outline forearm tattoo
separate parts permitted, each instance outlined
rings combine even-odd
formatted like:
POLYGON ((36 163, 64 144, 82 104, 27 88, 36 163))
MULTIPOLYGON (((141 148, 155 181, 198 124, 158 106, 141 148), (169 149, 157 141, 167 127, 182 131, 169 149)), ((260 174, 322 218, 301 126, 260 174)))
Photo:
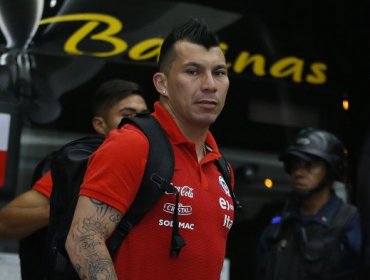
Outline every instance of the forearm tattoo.
POLYGON ((111 258, 105 258, 100 256, 102 255, 95 253, 97 254, 90 255, 88 259, 88 272, 89 278, 87 279, 116 279, 115 276, 115 271, 114 271, 111 258))
POLYGON ((118 224, 122 216, 115 210, 111 207, 103 203, 93 199, 89 199, 96 207, 96 213, 92 213, 92 215, 81 219, 73 226, 73 236, 78 246, 77 251, 79 253, 78 262, 83 261, 79 263, 74 262, 74 266, 81 279, 116 279, 115 273, 112 260, 106 248, 105 241, 111 233, 111 227, 110 223, 118 224))

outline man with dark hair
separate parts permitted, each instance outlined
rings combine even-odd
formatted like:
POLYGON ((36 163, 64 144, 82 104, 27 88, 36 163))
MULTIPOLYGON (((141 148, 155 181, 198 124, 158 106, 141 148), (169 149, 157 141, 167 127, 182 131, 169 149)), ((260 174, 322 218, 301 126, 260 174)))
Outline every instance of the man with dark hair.
MULTIPOLYGON (((18 196, 0 210, 0 238, 15 239, 20 239, 27 238, 31 235, 40 230, 44 231, 43 238, 46 233, 45 229, 49 222, 49 201, 52 189, 52 181, 50 171, 37 180, 31 189, 18 196)), ((120 121, 123 117, 127 117, 140 112, 147 111, 147 106, 142 94, 142 91, 139 85, 133 82, 117 79, 104 82, 96 92, 93 98, 93 108, 92 126, 97 133, 103 135, 107 135, 112 129, 117 128, 120 121)), ((27 244, 22 240, 20 244, 20 249, 22 272, 22 279, 41 279, 37 273, 43 273, 45 269, 44 267, 32 265, 29 270, 24 268, 28 265, 23 263, 23 254, 37 262, 41 257, 38 255, 43 251, 42 248, 38 248, 39 244, 29 244, 35 241, 27 242, 27 244), (36 248, 37 252, 30 252, 28 245, 36 248)))
POLYGON ((197 279, 202 280, 219 279, 225 254, 226 240, 234 218, 234 206, 228 187, 215 162, 221 155, 209 128, 222 111, 229 86, 229 82, 225 58, 215 34, 209 30, 205 22, 191 19, 184 24, 174 29, 164 41, 159 60, 160 69, 153 77, 153 82, 160 96, 153 115, 165 131, 172 146, 175 158, 174 176, 170 182, 178 192, 165 194, 143 219, 139 224, 132 229, 120 247, 114 259, 110 257, 105 242, 110 236, 131 204, 139 188, 148 155, 149 143, 145 136, 133 125, 127 125, 111 134, 90 159, 66 244, 66 248, 72 263, 81 279, 167 279, 171 277, 181 280, 197 279), (173 231, 175 223, 179 225, 179 233, 174 240, 173 231), (181 239, 180 246, 173 250, 171 244, 181 239), (172 217, 177 213, 178 221, 172 217))
POLYGON ((148 111, 147 106, 143 96, 143 92, 140 86, 133 82, 120 79, 114 79, 106 82, 101 85, 96 92, 93 99, 92 110, 92 124, 96 132, 103 135, 107 135, 111 130, 117 128, 118 125, 123 117, 129 117, 141 112, 148 111))
POLYGON ((335 181, 343 180, 346 172, 346 149, 339 139, 334 135, 326 131, 311 128, 300 131, 295 140, 279 158, 284 164, 285 170, 291 176, 292 193, 291 197, 287 202, 281 215, 274 217, 269 225, 262 234, 258 249, 258 259, 259 263, 256 275, 258 280, 297 280, 341 280, 358 279, 360 261, 361 233, 359 214, 355 207, 342 201, 334 192, 333 185, 335 181))

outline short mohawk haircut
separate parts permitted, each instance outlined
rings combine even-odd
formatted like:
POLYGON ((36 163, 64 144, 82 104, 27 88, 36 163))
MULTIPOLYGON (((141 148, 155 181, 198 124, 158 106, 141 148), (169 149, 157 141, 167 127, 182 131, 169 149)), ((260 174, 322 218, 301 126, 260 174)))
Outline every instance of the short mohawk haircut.
POLYGON ((206 23, 203 19, 191 18, 189 20, 173 29, 169 35, 165 39, 161 47, 159 59, 159 67, 160 71, 164 72, 163 70, 169 67, 169 58, 173 50, 175 43, 179 41, 185 41, 199 45, 203 46, 207 49, 219 46, 220 42, 215 32, 211 31, 206 23))

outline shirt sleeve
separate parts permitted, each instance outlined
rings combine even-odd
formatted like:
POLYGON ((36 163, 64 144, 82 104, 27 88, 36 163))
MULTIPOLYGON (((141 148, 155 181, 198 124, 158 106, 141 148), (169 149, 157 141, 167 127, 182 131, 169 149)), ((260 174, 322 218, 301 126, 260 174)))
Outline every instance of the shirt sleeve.
POLYGON ((33 189, 39 192, 44 195, 48 198, 50 199, 50 197, 52 189, 52 181, 51 172, 49 171, 43 175, 33 186, 32 189, 33 189))
POLYGON ((125 213, 128 208, 131 204, 137 192, 141 182, 147 160, 149 145, 148 140, 140 130, 134 127, 129 126, 123 129, 112 131, 107 138, 94 154, 90 158, 81 188, 80 195, 88 196, 104 203, 116 209, 121 213, 125 213))

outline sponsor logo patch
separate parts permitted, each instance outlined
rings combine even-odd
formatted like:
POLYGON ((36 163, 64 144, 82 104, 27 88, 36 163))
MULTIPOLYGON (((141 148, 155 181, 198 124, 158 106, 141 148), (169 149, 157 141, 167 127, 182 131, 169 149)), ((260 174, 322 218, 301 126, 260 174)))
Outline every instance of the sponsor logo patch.
MULTIPOLYGON (((180 196, 184 197, 193 198, 194 196, 193 188, 192 188, 188 186, 174 186, 174 187, 178 192, 180 196)), ((167 192, 166 190, 165 194, 171 195, 169 194, 175 194, 175 192, 167 192)))
MULTIPOLYGON (((179 222, 179 228, 185 229, 194 230, 195 225, 192 223, 179 222)), ((169 227, 173 227, 173 221, 169 220, 160 219, 159 222, 159 226, 169 227)))
MULTIPOLYGON (((178 215, 191 215, 192 213, 192 208, 191 206, 187 206, 180 203, 179 202, 178 209, 178 215)), ((168 213, 173 214, 175 210, 175 204, 171 203, 165 203, 164 206, 163 211, 168 213)))
POLYGON ((229 215, 224 215, 224 219, 223 226, 227 228, 227 229, 231 229, 232 225, 233 225, 233 221, 229 215))
POLYGON ((227 184, 222 176, 219 176, 219 183, 221 187, 227 196, 228 194, 229 198, 231 196, 230 193, 229 189, 227 185, 227 184))
POLYGON ((232 203, 229 202, 229 201, 222 197, 220 197, 219 200, 219 204, 221 208, 221 209, 229 211, 234 211, 234 207, 232 203))

